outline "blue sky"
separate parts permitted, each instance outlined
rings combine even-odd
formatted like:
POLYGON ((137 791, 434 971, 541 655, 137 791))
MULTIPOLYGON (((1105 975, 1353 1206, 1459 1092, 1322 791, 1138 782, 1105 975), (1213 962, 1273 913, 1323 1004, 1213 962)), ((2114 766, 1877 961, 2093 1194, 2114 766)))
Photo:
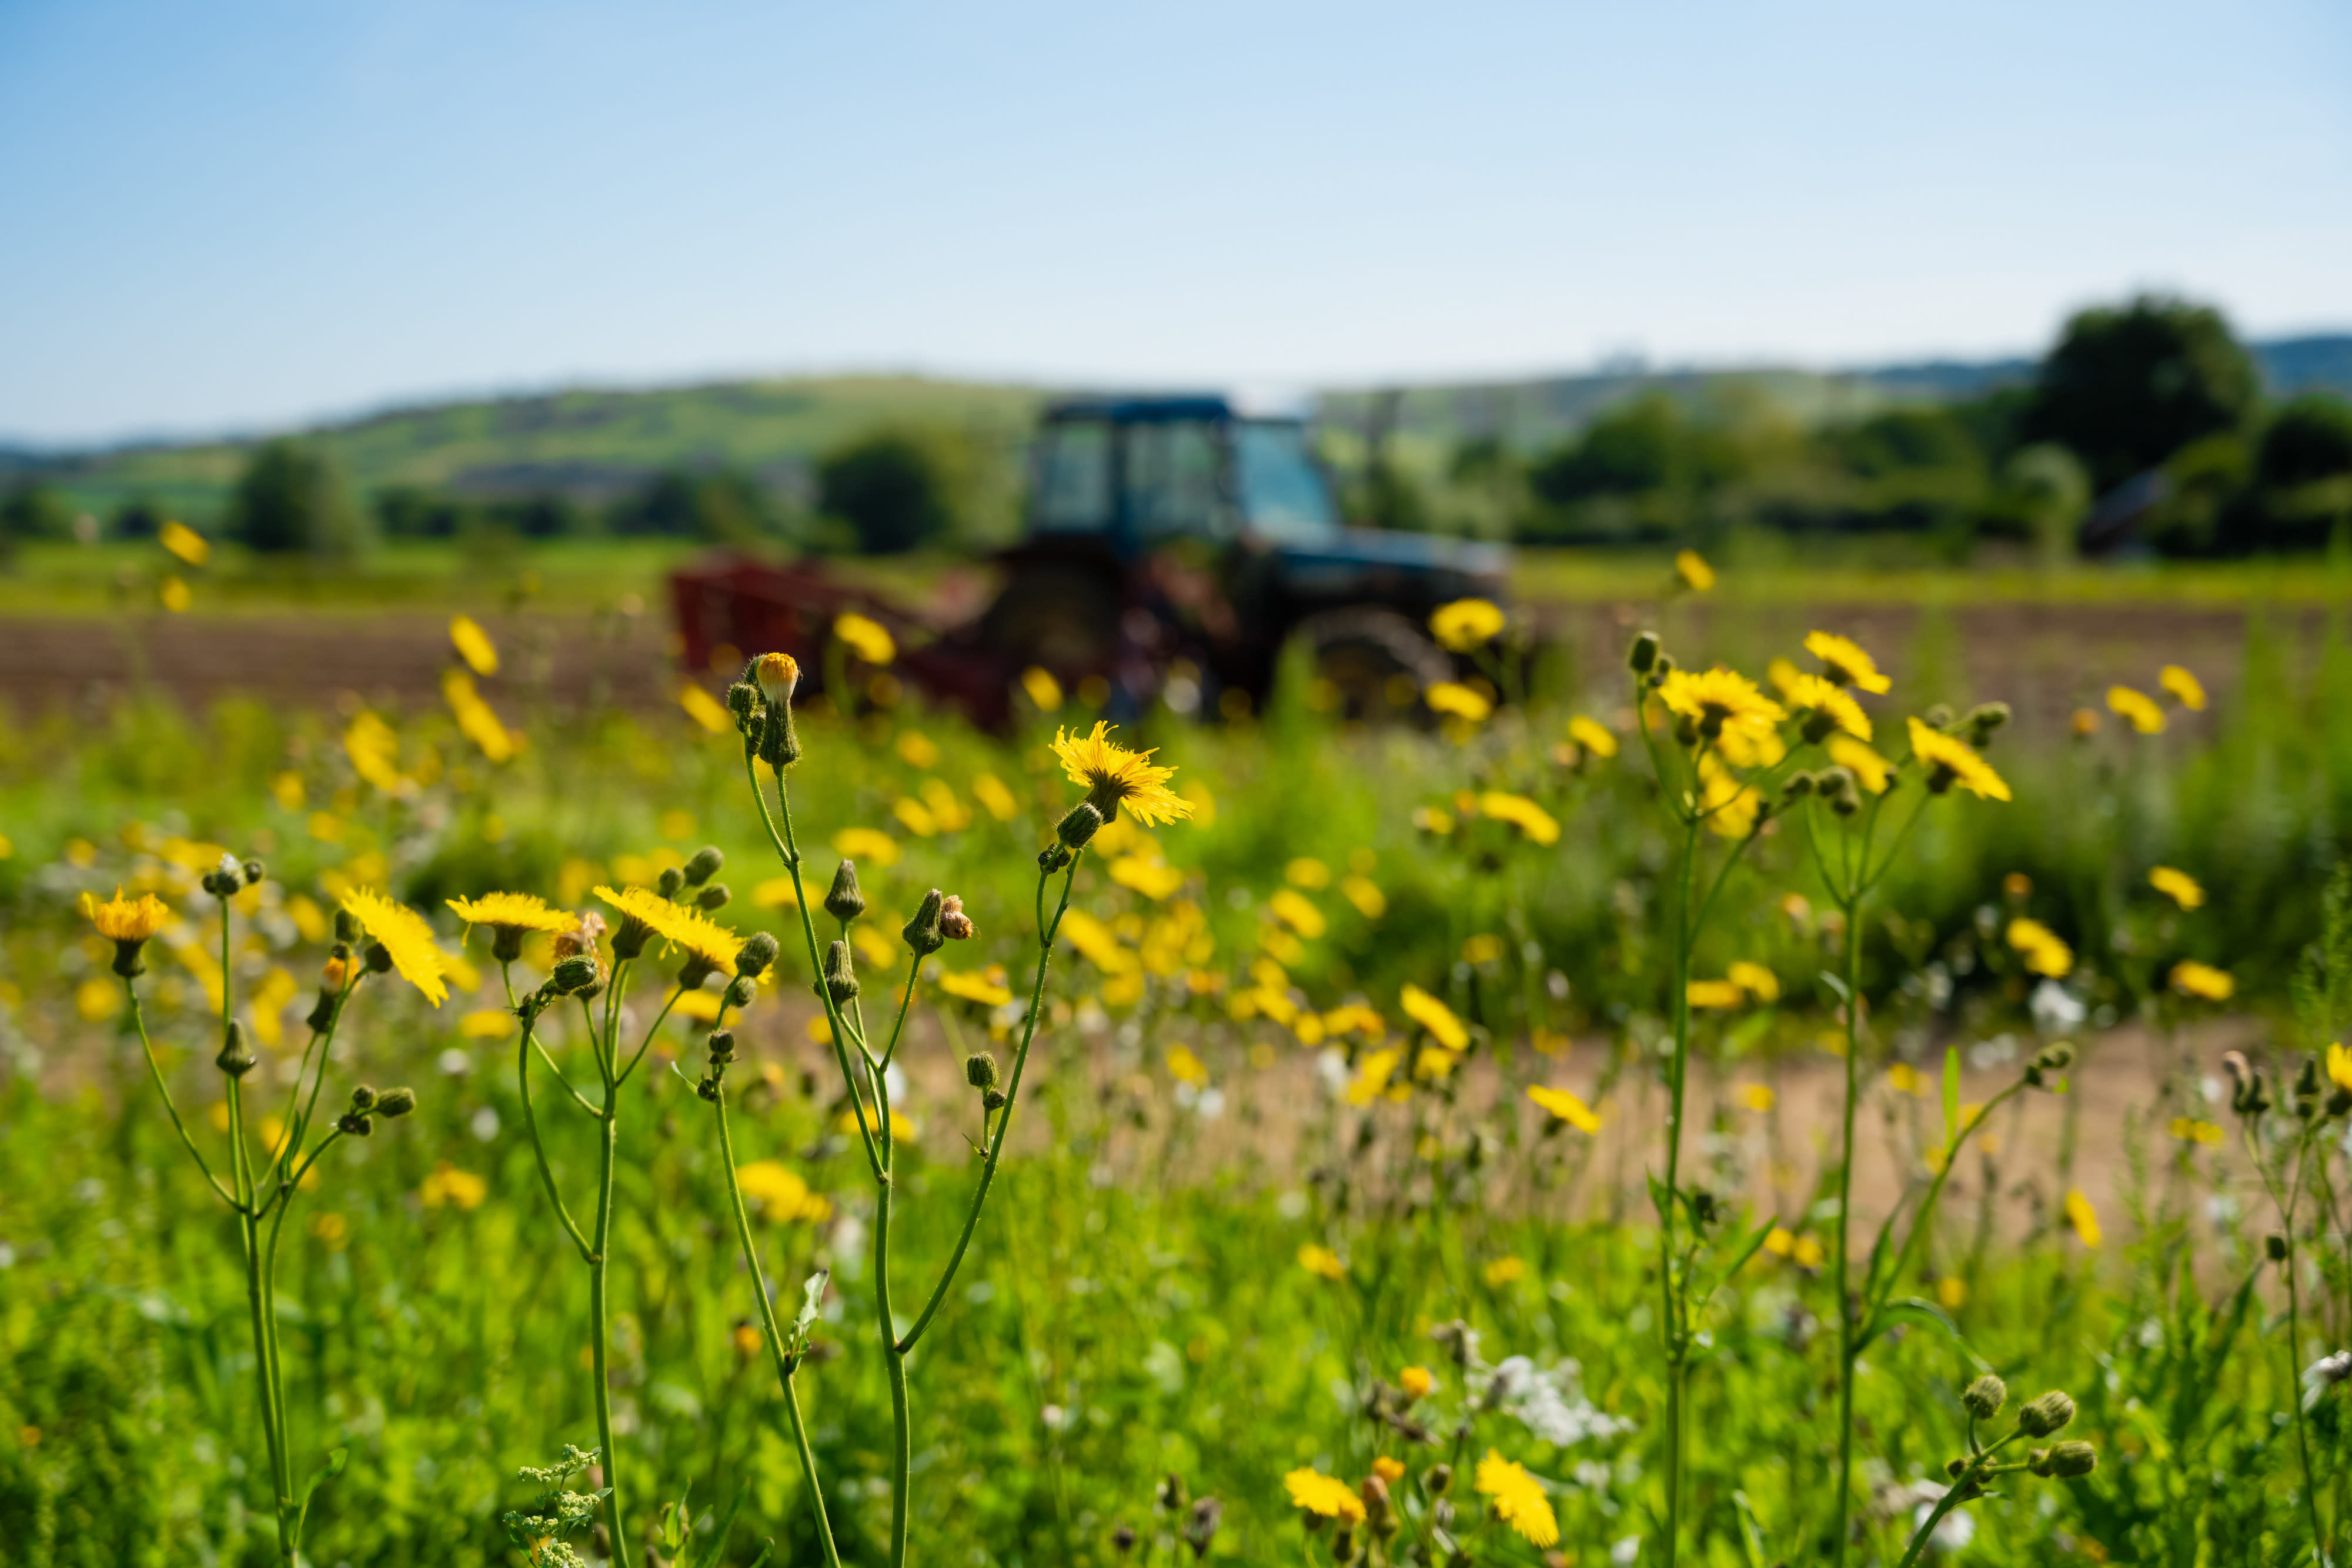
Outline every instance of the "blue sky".
POLYGON ((1662 362, 1841 364, 1897 357, 2038 350, 2070 308, 2154 286, 2213 299, 2251 332, 2352 327, 2352 10, 2338 0, 2108 3, 1502 5, 790 5, 131 3, 4 0, 0 33, 0 436, 58 442, 256 428, 453 392, 867 368, 1098 383, 1294 386, 1570 370, 1629 350, 1662 362))

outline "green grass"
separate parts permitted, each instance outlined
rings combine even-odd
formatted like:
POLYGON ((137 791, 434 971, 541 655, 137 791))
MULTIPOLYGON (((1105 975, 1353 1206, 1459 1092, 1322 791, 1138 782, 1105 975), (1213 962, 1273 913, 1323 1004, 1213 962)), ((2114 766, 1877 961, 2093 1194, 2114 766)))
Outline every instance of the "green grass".
MULTIPOLYGON (((1552 1480, 1566 1547, 1585 1565, 1657 1531, 1660 1375, 1647 1212, 1578 1134, 1545 1131, 1519 1089, 1564 1082, 1629 1120, 1646 1103, 1664 1004, 1658 913, 1667 848, 1638 748, 1573 769, 1551 758, 1569 715, 1623 701, 1614 670, 1558 671, 1545 701, 1465 737, 1335 729, 1289 694, 1258 724, 1209 731, 1156 716, 1143 730, 1208 807, 1199 823, 1103 842, 1075 898, 1129 957, 1057 956, 1024 1124, 946 1321, 914 1357, 916 1538, 924 1561, 1108 1564, 1117 1522, 1173 1537, 1152 1488, 1170 1470, 1225 1505, 1213 1561, 1318 1563, 1281 1490, 1295 1466, 1360 1478, 1376 1454, 1404 1458, 1417 1531, 1427 1465, 1497 1449, 1552 1480), (1441 1084, 1360 1106, 1320 1087, 1322 1044, 1229 1004, 1260 988, 1318 1011, 1361 1002, 1401 1030, 1406 982, 1438 994, 1475 1032, 1470 1061, 1441 1084), (1430 1331, 1458 1318, 1478 1332, 1482 1366, 1527 1354, 1623 1430, 1558 1443, 1499 1409, 1430 1331), (1426 826, 1466 788, 1526 793, 1563 827, 1549 848, 1486 816, 1426 826), (1364 1396, 1416 1363, 1438 1373, 1423 1443, 1365 1418, 1364 1396), (1185 880, 1160 902, 1112 873, 1159 852, 1185 880), (1528 1049, 1541 1030, 1587 1048, 1565 1067, 1528 1049), (1376 918, 1337 885, 1354 872, 1383 894, 1376 918), (1345 1260, 1337 1281, 1297 1261, 1310 1243, 1345 1260)), ((758 894, 778 873, 742 789, 734 744, 673 716, 552 711, 492 682, 487 692, 530 742, 506 768, 487 766, 437 709, 394 715, 406 788, 388 797, 355 773, 340 713, 122 710, 103 723, 39 718, 0 732, 0 1538, 31 1565, 268 1561, 269 1534, 234 1240, 164 1122, 74 899, 142 878, 186 907, 191 840, 267 858, 242 994, 281 967, 307 992, 324 948, 294 900, 373 880, 430 912, 446 896, 514 886, 586 904, 586 886, 710 841, 727 851, 731 923, 793 933, 758 894)), ((2307 1551, 2287 1413, 2295 1396, 2273 1275, 2244 1292, 2272 1219, 2230 1155, 2157 1131, 2188 1100, 2137 1111, 2141 1166, 2094 1254, 2056 1217, 2050 1154, 2011 1135, 1930 1239, 1912 1291, 1965 1281, 1949 1333, 1926 1316, 1869 1354, 1860 1387, 1866 1561, 1894 1562, 1912 1504, 1890 1490, 1937 1474, 1965 1435, 1956 1392, 1987 1364, 2024 1394, 2072 1389, 2101 1469, 1977 1506, 1967 1563, 2284 1563, 2307 1551)), ((322 1493, 309 1552, 321 1564, 500 1563, 514 1469, 591 1440, 584 1296, 544 1207, 513 1090, 513 1039, 467 1033, 490 991, 435 1009, 389 980, 363 990, 329 1085, 415 1083, 420 1112, 336 1150, 288 1243, 283 1332, 299 1469, 346 1445, 351 1469, 322 1493), (478 1207, 425 1200, 442 1162, 488 1184, 478 1207)), ((2001 914, 2029 909, 2074 946, 2084 1004, 2172 1024, 2160 973, 2181 956, 2222 964, 2289 1040, 2293 975, 2352 818, 2345 650, 2298 672, 2258 630, 2210 735, 1994 747, 2020 802, 1940 801, 1864 936, 1873 1071, 2032 1025, 2001 914), (2163 905, 2143 882, 2157 862, 2189 869, 2211 895, 2194 915, 2163 905)), ((697 1513, 751 1489, 727 1562, 817 1560, 774 1384, 733 1333, 750 1314, 703 1103, 658 1063, 622 1129, 615 1385, 635 1521, 684 1493, 697 1513)), ((1024 967, 1035 844, 1068 799, 1036 721, 1008 741, 917 713, 809 716, 793 803, 821 884, 840 828, 882 825, 902 855, 860 867, 885 935, 930 884, 963 894, 982 935, 949 966, 1024 967), (971 824, 923 837, 896 808, 945 780, 971 824), (979 809, 982 771, 1011 789, 1011 821, 979 809)), ((738 1152, 784 1163, 835 1204, 826 1222, 761 1226, 769 1273, 789 1298, 811 1268, 834 1266, 838 1315, 801 1385, 846 1560, 876 1562, 891 1424, 859 1239, 862 1160, 835 1131, 838 1089, 804 1032, 806 966, 793 944, 740 1034, 738 1152)), ((1768 1253, 1718 1299, 1695 1385, 1694 1563, 1818 1562, 1836 1406, 1824 1281, 1768 1253)), ((1834 939, 1783 899, 1821 896, 1792 825, 1734 876, 1696 973, 1744 957, 1777 971, 1783 1001, 1703 1025, 1700 1050, 1767 1075, 1819 1050, 1834 939)), ((944 998, 911 1048, 919 1151, 898 1204, 906 1278, 935 1269, 960 1218, 977 1115, 958 1063, 1004 1020, 944 998)), ((158 950, 142 984, 173 1080, 211 1148, 216 1031, 191 968, 158 950)), ((1737 1194, 1800 1124, 1715 1123, 1706 1168, 1737 1194)), ((2305 1360, 2342 1341, 2352 1291, 2329 1239, 2305 1295, 2305 1360)), ((593 1157, 590 1127, 542 1090, 540 1116, 575 1193, 593 1157)), ((1465 1484, 1453 1497, 1476 1562, 1530 1564, 1538 1554, 1479 1517, 1465 1484)), ((2314 1416, 2331 1520, 2347 1508, 2341 1398, 2314 1416)), ((666 1035, 690 1072, 697 1042, 675 1022, 666 1035)))

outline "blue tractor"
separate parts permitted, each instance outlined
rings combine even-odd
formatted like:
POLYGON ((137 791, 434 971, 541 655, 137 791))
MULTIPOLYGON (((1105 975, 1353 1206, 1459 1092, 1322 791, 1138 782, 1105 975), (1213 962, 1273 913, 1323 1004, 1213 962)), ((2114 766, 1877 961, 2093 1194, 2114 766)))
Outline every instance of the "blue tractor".
POLYGON ((1065 682, 1104 681, 1112 712, 1133 712, 1159 697, 1179 711, 1244 712, 1265 697, 1284 647, 1300 643, 1326 702, 1356 717, 1406 716, 1417 710, 1422 688, 1454 674, 1453 661, 1428 636, 1429 612, 1463 596, 1501 599, 1507 558, 1501 548, 1445 538, 1347 528, 1302 419, 1246 416, 1222 396, 1074 397, 1046 410, 1034 447, 1024 541, 1000 555, 1006 584, 978 626, 979 642, 1014 670, 1040 666, 1065 682))

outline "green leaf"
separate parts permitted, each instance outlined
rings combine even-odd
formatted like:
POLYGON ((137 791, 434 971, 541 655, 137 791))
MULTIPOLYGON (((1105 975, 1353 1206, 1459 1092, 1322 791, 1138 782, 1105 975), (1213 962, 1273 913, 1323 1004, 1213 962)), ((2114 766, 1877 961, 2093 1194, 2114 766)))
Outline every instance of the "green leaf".
POLYGON ((820 1270, 804 1282, 804 1300, 786 1335, 785 1354, 788 1359, 796 1362, 805 1353, 815 1326, 820 1320, 823 1299, 829 1281, 829 1270, 820 1270))
POLYGON ((1942 1098, 1946 1134, 1946 1151, 1948 1158, 1956 1147, 1960 1134, 1959 1111, 1960 1072, 1959 1053, 1957 1045, 1948 1045, 1945 1059, 1942 1084, 1942 1098))

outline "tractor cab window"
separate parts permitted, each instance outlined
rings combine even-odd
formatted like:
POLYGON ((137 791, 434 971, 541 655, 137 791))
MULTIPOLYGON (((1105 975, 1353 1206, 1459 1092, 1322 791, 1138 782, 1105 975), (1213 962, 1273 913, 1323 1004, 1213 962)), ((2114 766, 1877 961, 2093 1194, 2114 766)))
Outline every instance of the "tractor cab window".
POLYGON ((1035 528, 1042 531, 1101 530, 1111 523, 1110 427, 1106 420, 1064 420, 1048 424, 1041 434, 1035 459, 1033 509, 1035 528))
POLYGON ((1339 528, 1339 523, 1324 473, 1310 455, 1305 425, 1288 421, 1243 421, 1234 426, 1236 480, 1244 515, 1252 532, 1276 543, 1310 543, 1327 540, 1339 528))
POLYGON ((1202 536, 1220 531, 1218 451, 1214 426, 1203 420, 1155 420, 1130 423, 1124 427, 1125 451, 1124 479, 1126 517, 1137 538, 1148 540, 1181 535, 1202 536))

